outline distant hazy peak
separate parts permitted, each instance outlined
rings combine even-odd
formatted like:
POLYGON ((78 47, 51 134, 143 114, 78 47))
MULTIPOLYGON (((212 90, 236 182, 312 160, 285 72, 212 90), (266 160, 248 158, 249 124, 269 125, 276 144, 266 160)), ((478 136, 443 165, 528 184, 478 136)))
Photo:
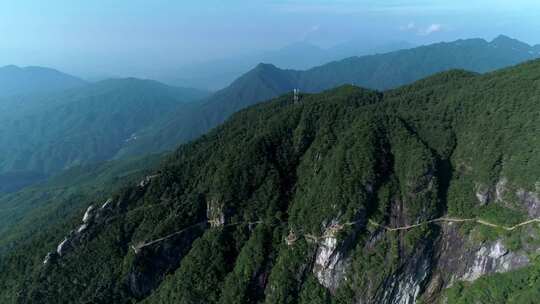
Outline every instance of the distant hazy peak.
POLYGON ((279 50, 282 50, 280 51, 287 50, 291 50, 300 49, 304 50, 308 49, 315 50, 322 50, 321 48, 315 45, 308 42, 302 41, 298 42, 297 42, 287 45, 279 50))
POLYGON ((498 42, 496 43, 505 42, 520 42, 519 40, 515 39, 503 34, 501 34, 492 40, 492 43, 498 42))
POLYGON ((508 47, 516 49, 528 49, 533 48, 528 44, 526 43, 516 39, 509 37, 505 35, 500 35, 493 39, 490 43, 490 44, 501 47, 508 47))
POLYGON ((111 85, 120 85, 139 84, 160 84, 165 86, 165 84, 161 84, 160 82, 153 80, 136 78, 134 77, 128 77, 124 78, 110 78, 106 79, 96 82, 96 84, 111 85))
POLYGON ((144 79, 132 77, 127 78, 111 78, 100 81, 88 86, 88 90, 117 91, 127 91, 138 92, 136 91, 147 92, 152 91, 162 93, 160 94, 170 93, 174 95, 179 94, 188 97, 189 100, 197 100, 207 96, 210 92, 197 89, 171 86, 151 79, 144 79))
POLYGON ((268 77, 273 78, 278 77, 279 74, 287 74, 288 70, 281 69, 276 66, 272 64, 266 63, 260 63, 256 66, 250 70, 235 81, 233 83, 243 82, 245 80, 252 80, 256 77, 261 78, 259 77, 268 78, 268 77))
POLYGON ((77 77, 61 72, 53 68, 44 67, 38 66, 27 66, 23 67, 15 65, 5 65, 7 66, 0 67, 0 72, 17 72, 26 73, 39 72, 46 73, 59 74, 79 79, 77 77))
POLYGON ((13 71, 20 70, 21 68, 21 67, 14 65, 8 65, 0 67, 0 70, 9 70, 13 71))
POLYGON ((259 63, 254 69, 254 70, 259 71, 277 70, 279 70, 280 69, 273 64, 269 63, 259 63))
POLYGON ((33 66, 25 67, 21 67, 13 65, 8 65, 0 68, 0 96, 25 95, 33 95, 31 94, 59 91, 81 86, 87 83, 81 79, 76 77, 51 68, 33 66))

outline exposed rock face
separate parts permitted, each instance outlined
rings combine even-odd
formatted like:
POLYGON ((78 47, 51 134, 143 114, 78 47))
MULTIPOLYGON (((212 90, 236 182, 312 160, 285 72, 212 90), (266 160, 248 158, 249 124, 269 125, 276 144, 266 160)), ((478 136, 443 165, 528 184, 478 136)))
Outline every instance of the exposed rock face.
POLYGON ((503 202, 505 193, 506 193, 508 180, 504 177, 502 177, 497 183, 495 187, 495 200, 498 202, 503 202))
POLYGON ((528 192, 523 189, 519 189, 516 194, 521 203, 522 203, 527 210, 529 217, 533 217, 535 218, 540 217, 540 199, 538 194, 533 192, 528 192))
POLYGON ((317 250, 313 271, 315 276, 321 284, 333 292, 337 288, 340 282, 343 278, 345 274, 345 270, 344 263, 341 259, 342 255, 338 248, 338 241, 336 237, 332 236, 328 236, 323 238, 317 250))
MULTIPOLYGON (((505 204, 505 196, 509 190, 508 186, 509 182, 507 178, 501 177, 499 181, 493 186, 486 186, 482 184, 477 184, 475 195, 480 204, 483 205, 493 202, 501 203, 505 204)), ((527 191, 523 189, 518 189, 515 193, 518 200, 527 212, 530 218, 535 218, 540 217, 540 199, 538 183, 537 182, 536 192, 532 191, 527 191)))
POLYGON ((523 267, 529 265, 529 258, 524 254, 510 252, 506 249, 501 240, 498 240, 491 244, 482 246, 476 251, 471 261, 469 256, 467 260, 466 273, 453 277, 458 280, 473 281, 484 275, 488 274, 505 272, 523 267))
POLYGON ((85 231, 88 227, 88 225, 86 224, 81 225, 77 230, 77 233, 81 233, 85 231))
POLYGON ((292 230, 290 230, 288 235, 285 239, 285 244, 286 242, 287 246, 293 246, 298 239, 298 238, 294 231, 292 230))
POLYGON ((479 185, 476 187, 477 189, 475 194, 480 204, 480 205, 484 205, 488 203, 491 199, 491 195, 490 190, 489 188, 482 185, 479 185))
POLYGON ((90 219, 94 216, 95 212, 95 209, 93 205, 90 205, 87 209, 83 217, 83 223, 88 223, 90 219))
POLYGON ((219 227, 224 225, 225 223, 224 205, 218 200, 216 199, 212 199, 207 202, 207 214, 208 222, 210 223, 211 227, 219 227))
POLYGON ((479 244, 473 240, 462 236, 459 231, 459 225, 453 224, 443 225, 442 233, 435 252, 439 255, 435 258, 434 270, 424 296, 425 300, 432 301, 437 297, 437 293, 442 289, 450 287, 457 281, 473 281, 483 276, 495 273, 501 273, 521 268, 529 265, 529 259, 525 252, 511 252, 506 248, 501 239, 490 243, 479 244))
MULTIPOLYGON (((527 253, 539 251, 538 246, 526 247, 518 251, 511 251, 504 245, 503 238, 490 242, 479 242, 468 235, 463 235, 459 228, 461 224, 449 223, 444 223, 439 235, 432 243, 428 242, 419 244, 412 254, 400 258, 402 262, 397 271, 386 279, 373 298, 368 295, 361 298, 359 303, 382 303, 403 304, 416 303, 420 298, 427 303, 433 303, 440 300, 441 291, 452 286, 456 281, 473 281, 483 276, 498 273, 502 273, 525 267, 531 264, 527 253)), ((504 203, 508 192, 508 182, 506 178, 502 178, 492 188, 480 186, 476 186, 476 196, 481 204, 494 203, 504 203)), ((331 266, 335 255, 335 243, 328 240, 325 247, 321 247, 318 252, 316 265, 320 265, 322 260, 331 266)), ((390 219, 391 227, 404 226, 407 222, 401 204, 395 202, 392 206, 393 215, 390 219)), ((529 206, 528 211, 540 209, 540 204, 535 193, 520 191, 518 197, 529 206)), ((374 246, 381 237, 379 233, 374 233, 373 237, 367 240, 366 247, 374 246)), ((320 283, 327 287, 331 281, 320 271, 318 276, 320 283)), ((529 215, 535 214, 529 211, 529 215)))
POLYGON ((102 210, 110 208, 112 206, 113 200, 114 199, 110 198, 109 199, 108 198, 104 204, 103 204, 101 208, 102 210))
POLYGON ((58 254, 55 252, 49 252, 46 256, 43 261, 43 264, 46 265, 53 262, 58 258, 58 254))
POLYGON ((56 257, 61 257, 78 245, 84 237, 86 232, 94 225, 98 217, 102 216, 108 209, 108 208, 112 206, 113 201, 112 197, 104 203, 102 207, 98 209, 94 205, 90 205, 87 209, 82 219, 81 225, 76 229, 70 231, 63 241, 59 243, 56 249, 56 252, 49 252, 44 259, 43 264, 47 264, 51 262, 56 260, 56 257))
POLYGON ((94 205, 90 205, 87 209, 83 217, 81 225, 77 229, 71 230, 65 238, 57 247, 56 253, 49 252, 42 263, 47 264, 58 259, 51 259, 52 255, 57 254, 59 258, 64 255, 69 251, 77 246, 83 239, 88 238, 91 229, 103 223, 106 219, 107 215, 109 215, 117 209, 125 207, 125 203, 130 200, 135 200, 143 194, 145 189, 150 183, 154 179, 160 176, 160 174, 154 174, 156 175, 147 176, 138 184, 139 188, 135 191, 131 193, 131 197, 127 198, 123 198, 116 201, 112 198, 107 199, 99 208, 94 205))
POLYGON ((71 242, 69 237, 66 237, 57 247, 56 253, 60 256, 64 255, 67 250, 71 247, 71 242))
POLYGON ((481 184, 476 184, 476 190, 475 194, 481 206, 493 202, 498 202, 503 203, 505 194, 506 194, 507 190, 508 179, 505 177, 501 177, 498 182, 494 185, 488 186, 481 184))
POLYGON ((138 185, 140 188, 144 188, 149 185, 152 180, 160 176, 158 175, 160 174, 154 174, 156 175, 152 175, 144 177, 139 183, 138 185))
POLYGON ((422 243, 414 252, 404 259, 404 263, 396 273, 387 279, 379 291, 379 295, 370 303, 412 304, 416 302, 423 292, 430 276, 432 268, 432 259, 433 253, 431 241, 427 241, 422 243))
MULTIPOLYGON (((385 278, 381 286, 377 288, 375 295, 368 303, 412 304, 417 302, 423 293, 428 283, 432 273, 434 250, 434 239, 428 238, 416 241, 412 247, 407 248, 403 239, 403 234, 408 232, 391 232, 400 234, 399 239, 398 267, 392 274, 385 278)), ((408 202, 416 199, 422 196, 429 196, 436 189, 435 185, 437 181, 433 168, 429 168, 417 182, 409 185, 410 192, 406 196, 401 199, 395 199, 390 208, 389 227, 401 227, 414 224, 434 217, 433 211, 428 208, 423 208, 416 216, 411 216, 408 207, 408 202)), ((376 232, 366 245, 373 246, 377 239, 383 239, 376 232)))
POLYGON ((357 241, 356 237, 358 230, 365 226, 365 216, 362 211, 358 216, 356 222, 347 224, 340 224, 337 219, 332 220, 329 224, 323 223, 323 226, 326 226, 323 236, 317 240, 318 246, 316 252, 313 268, 313 272, 320 284, 327 288, 331 293, 335 292, 340 285, 342 281, 346 279, 346 273, 349 266, 349 259, 347 254, 355 245, 357 241), (338 234, 344 229, 346 225, 353 228, 352 232, 348 236, 341 240, 338 239, 338 234))
POLYGON ((406 266, 406 269, 401 274, 391 278, 387 286, 385 286, 385 291, 383 295, 381 303, 404 304, 412 304, 416 302, 420 295, 431 268, 430 262, 426 255, 406 266))

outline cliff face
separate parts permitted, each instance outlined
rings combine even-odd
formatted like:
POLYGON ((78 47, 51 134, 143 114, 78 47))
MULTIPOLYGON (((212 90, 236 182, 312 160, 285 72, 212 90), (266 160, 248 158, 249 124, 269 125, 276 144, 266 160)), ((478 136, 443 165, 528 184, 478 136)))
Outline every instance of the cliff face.
MULTIPOLYGON (((526 221, 536 216, 539 164, 537 132, 539 107, 536 100, 540 66, 538 62, 485 76, 477 76, 457 71, 438 75, 401 89, 382 93, 351 87, 344 87, 316 95, 303 95, 297 104, 289 95, 238 113, 226 124, 192 143, 181 147, 162 164, 157 173, 130 187, 120 190, 104 204, 93 204, 68 238, 70 247, 48 255, 45 265, 36 265, 29 277, 14 287, 19 293, 14 302, 51 303, 61 302, 126 303, 140 301, 144 303, 392 303, 441 302, 454 299, 454 289, 465 290, 495 273, 512 275, 516 271, 535 269, 534 254, 540 247, 536 221, 526 221)), ((48 245, 51 252, 65 237, 58 234, 48 245)), ((499 296, 508 298, 512 290, 499 296)))

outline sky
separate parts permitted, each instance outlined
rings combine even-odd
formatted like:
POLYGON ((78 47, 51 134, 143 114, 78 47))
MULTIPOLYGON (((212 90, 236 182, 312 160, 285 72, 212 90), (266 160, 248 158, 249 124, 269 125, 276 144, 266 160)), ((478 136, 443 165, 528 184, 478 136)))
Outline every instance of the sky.
POLYGON ((88 78, 107 75, 136 76, 186 64, 239 55, 255 51, 277 49, 296 42, 308 42, 325 48, 352 40, 375 44, 403 41, 420 44, 476 37, 491 39, 501 33, 532 44, 540 43, 540 1, 534 0, 410 0, 355 0, 192 0, 46 0, 0 0, 0 65, 14 64, 23 66, 36 65, 52 67, 88 78))

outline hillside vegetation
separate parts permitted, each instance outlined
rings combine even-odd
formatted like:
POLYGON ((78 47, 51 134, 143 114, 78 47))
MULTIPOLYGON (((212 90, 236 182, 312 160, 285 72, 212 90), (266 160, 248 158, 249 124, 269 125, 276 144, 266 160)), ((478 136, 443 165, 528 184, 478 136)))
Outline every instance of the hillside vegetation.
MULTIPOLYGON (((538 287, 538 267, 533 256, 540 246, 538 229, 531 225, 509 232, 473 224, 428 224, 409 230, 391 232, 369 222, 389 227, 407 226, 443 216, 482 219, 509 226, 539 215, 540 129, 540 60, 484 75, 457 70, 442 73, 385 93, 347 85, 318 94, 303 94, 298 104, 288 94, 237 113, 223 125, 192 142, 181 146, 146 178, 114 192, 106 201, 101 197, 88 201, 92 206, 82 221, 83 209, 12 249, 0 264, 0 300, 4 303, 289 303, 432 303, 443 301, 469 303, 489 299, 500 304, 511 298, 530 304, 539 292, 520 289, 517 283, 487 289, 480 287, 488 281, 509 282, 526 281, 538 287)), ((281 87, 281 82, 272 82, 271 87, 281 87)))
POLYGON ((160 122, 171 118, 171 113, 190 110, 194 105, 189 103, 203 97, 206 93, 195 90, 170 87, 153 81, 133 79, 106 80, 105 81, 60 93, 36 97, 10 98, 11 105, 0 116, 1 121, 0 128, 0 180, 5 180, 0 189, 13 190, 34 180, 52 175, 66 169, 76 166, 96 163, 117 158, 120 150, 131 141, 136 139, 140 131, 159 126, 160 122), (24 104, 20 108, 17 103, 24 104))
POLYGON ((162 155, 151 155, 143 157, 109 161, 96 164, 75 167, 67 170, 43 182, 16 192, 0 196, 0 257, 18 244, 25 241, 32 235, 64 221, 66 217, 78 212, 91 200, 108 196, 114 190, 120 187, 129 185, 159 164, 162 155))

